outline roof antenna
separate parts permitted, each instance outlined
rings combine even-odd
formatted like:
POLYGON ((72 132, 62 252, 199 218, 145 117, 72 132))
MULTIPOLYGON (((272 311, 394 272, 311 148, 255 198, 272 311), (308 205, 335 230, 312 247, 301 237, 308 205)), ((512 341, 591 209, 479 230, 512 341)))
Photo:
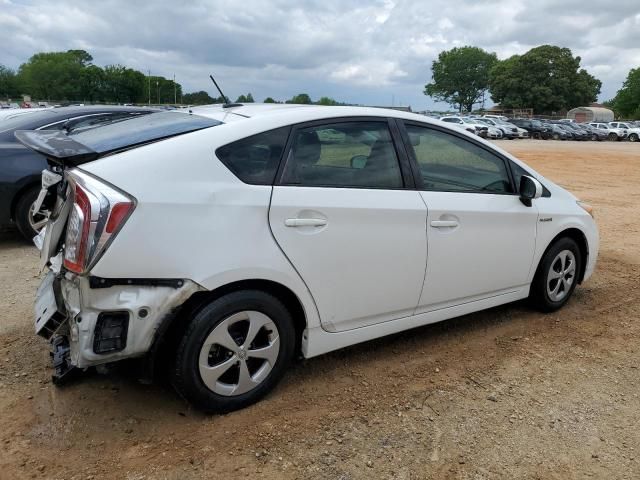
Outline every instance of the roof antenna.
POLYGON ((212 75, 209 75, 210 78, 219 92, 224 101, 222 108, 229 108, 237 106, 242 106, 242 104, 240 103, 232 103, 230 102, 228 97, 223 93, 221 89, 212 75))

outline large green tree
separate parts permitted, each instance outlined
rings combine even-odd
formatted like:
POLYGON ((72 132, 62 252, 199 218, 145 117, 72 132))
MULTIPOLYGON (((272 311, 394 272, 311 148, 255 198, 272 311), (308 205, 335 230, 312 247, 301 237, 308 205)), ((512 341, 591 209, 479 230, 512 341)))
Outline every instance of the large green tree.
POLYGON ((536 113, 545 113, 569 109, 579 106, 585 106, 596 100, 601 88, 601 82, 580 67, 581 57, 572 55, 571 49, 548 45, 543 45, 534 48, 522 55, 516 55, 500 62, 492 68, 489 85, 492 99, 503 107, 512 108, 533 108, 536 113))
POLYGON ((611 105, 617 114, 625 118, 640 118, 640 66, 639 68, 631 69, 622 87, 611 102, 611 105))
POLYGON ((254 99, 251 93, 249 93, 246 95, 242 94, 237 98, 236 103, 254 103, 254 99))
POLYGON ((436 100, 448 103, 460 111, 471 111, 474 105, 482 100, 489 85, 489 72, 498 61, 495 53, 489 53, 478 47, 464 46, 441 52, 436 60, 432 61, 432 81, 425 86, 424 94, 430 96, 436 100))
POLYGON ((24 92, 36 98, 42 99, 67 100, 80 99, 82 91, 83 71, 92 61, 92 56, 83 50, 69 50, 65 52, 54 52, 38 53, 34 55, 24 64, 20 66, 17 78, 18 82, 24 92))
POLYGON ((331 106, 338 105, 337 101, 330 97, 323 96, 315 103, 319 105, 331 106))
POLYGON ((16 80, 16 76, 14 71, 0 64, 0 100, 5 100, 20 95, 18 84, 16 80))
POLYGON ((305 93, 301 93, 297 95, 296 95, 291 99, 286 101, 286 103, 295 104, 309 104, 313 103, 309 95, 305 93))
POLYGON ((173 80, 160 76, 145 76, 143 84, 141 97, 137 101, 140 103, 146 103, 150 101, 153 104, 171 104, 179 102, 182 95, 181 85, 173 80))
MULTIPOLYGON (((147 78, 140 72, 121 65, 109 65, 104 68, 105 90, 104 96, 106 101, 120 103, 128 103, 143 102, 145 99, 145 86, 147 78)), ((156 102, 153 89, 154 85, 152 79, 152 95, 151 102, 156 102)))
POLYGON ((218 103, 225 103, 226 100, 221 96, 216 98, 212 97, 205 91, 196 91, 198 92, 187 93, 183 95, 182 100, 183 103, 189 105, 202 105, 218 103))

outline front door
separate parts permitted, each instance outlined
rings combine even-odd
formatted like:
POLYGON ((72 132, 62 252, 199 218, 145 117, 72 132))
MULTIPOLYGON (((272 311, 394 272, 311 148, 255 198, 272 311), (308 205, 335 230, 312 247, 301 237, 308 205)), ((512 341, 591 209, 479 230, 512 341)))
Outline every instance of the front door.
POLYGON ((406 129, 411 151, 416 160, 422 180, 421 194, 428 209, 428 257, 426 278, 417 313, 460 304, 513 291, 526 285, 535 249, 537 217, 537 206, 527 207, 520 200, 510 174, 506 160, 478 144, 461 136, 424 126, 407 124, 406 129))

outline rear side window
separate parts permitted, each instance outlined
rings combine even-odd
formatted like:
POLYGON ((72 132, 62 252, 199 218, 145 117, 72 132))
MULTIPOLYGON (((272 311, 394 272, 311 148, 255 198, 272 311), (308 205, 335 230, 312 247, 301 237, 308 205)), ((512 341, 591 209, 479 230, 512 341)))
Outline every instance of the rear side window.
POLYGON ((223 164, 237 176, 243 182, 256 185, 272 185, 288 138, 290 127, 284 127, 251 136, 218 148, 216 154, 223 164))
POLYGON ((287 185, 350 188, 351 187, 368 188, 395 189, 403 187, 403 181, 394 145, 386 122, 359 121, 353 122, 336 123, 298 129, 292 143, 292 147, 283 176, 283 183, 287 185))

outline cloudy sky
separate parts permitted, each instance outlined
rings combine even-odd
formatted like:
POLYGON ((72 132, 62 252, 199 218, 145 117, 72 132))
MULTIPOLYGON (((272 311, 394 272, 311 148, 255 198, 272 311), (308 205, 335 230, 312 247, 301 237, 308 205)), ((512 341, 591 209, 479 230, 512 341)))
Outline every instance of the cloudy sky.
POLYGON ((89 50, 98 65, 118 63, 166 77, 175 75, 186 91, 203 90, 215 93, 207 76, 212 72, 230 98, 250 91, 259 102, 267 96, 283 100, 305 91, 315 99, 325 95, 347 102, 378 105, 409 104, 416 110, 439 107, 421 92, 431 76, 430 64, 440 51, 463 45, 477 45, 504 58, 544 43, 567 47, 582 57, 582 65, 604 83, 599 100, 610 99, 620 87, 630 68, 640 67, 640 0, 507 0, 370 0, 236 0, 144 1, 0 0, 0 63, 15 69, 35 52, 75 49, 89 50))

